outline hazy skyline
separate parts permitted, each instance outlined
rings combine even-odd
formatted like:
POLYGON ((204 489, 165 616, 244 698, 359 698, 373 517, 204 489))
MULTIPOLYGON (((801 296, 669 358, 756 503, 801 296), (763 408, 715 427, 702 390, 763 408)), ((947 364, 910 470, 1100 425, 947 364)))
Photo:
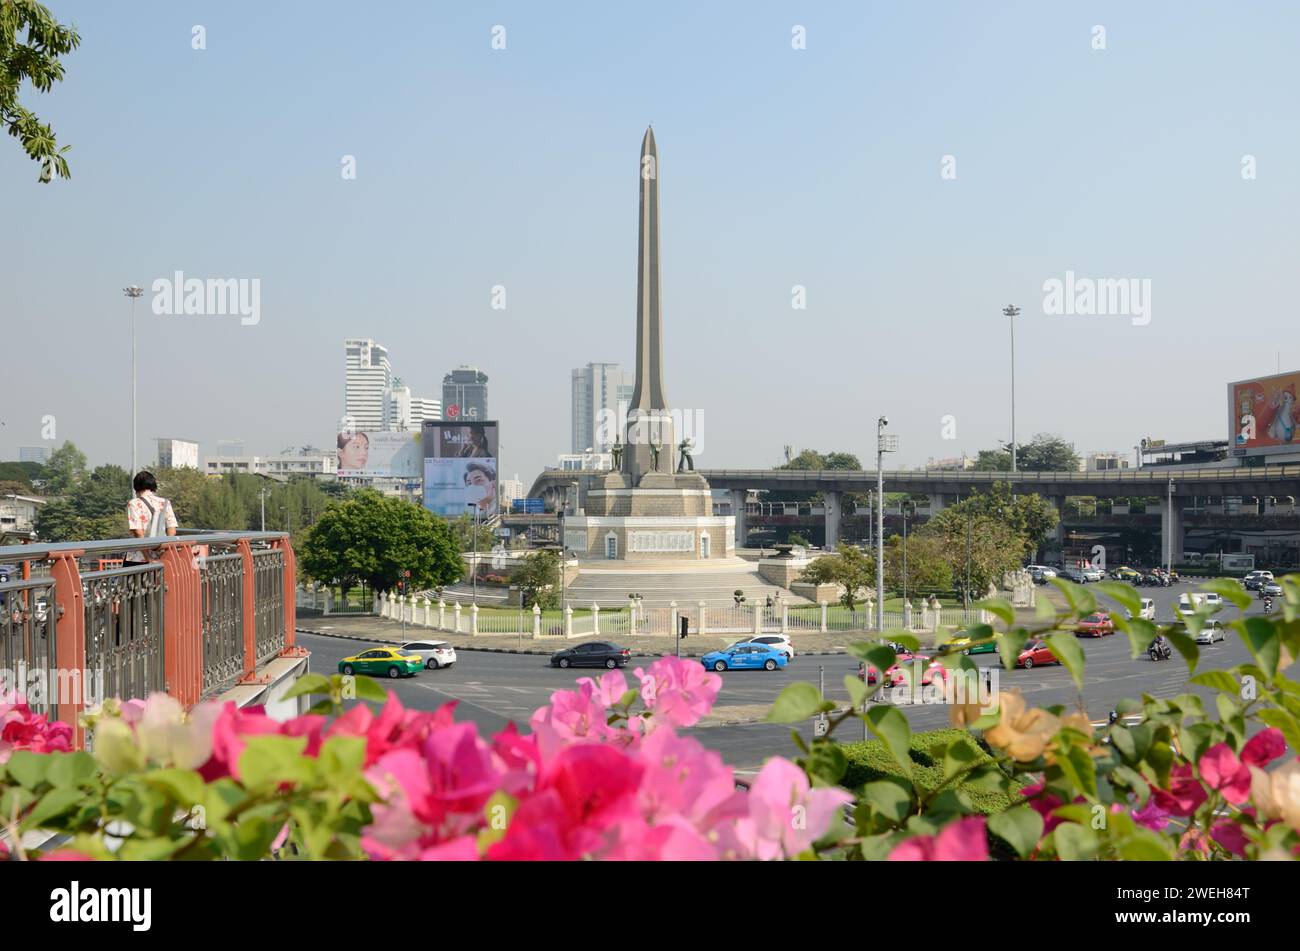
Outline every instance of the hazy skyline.
POLYGON ((1279 2, 1224 11, 1209 4, 878 4, 663 4, 653 20, 639 8, 494 3, 467 10, 420 4, 108 4, 49 0, 51 11, 83 34, 53 92, 19 96, 71 149, 72 180, 43 185, 15 139, 0 141, 5 378, 0 457, 71 439, 95 461, 130 462, 130 338, 124 284, 139 283, 140 460, 152 462, 155 437, 243 440, 250 455, 306 444, 329 447, 344 406, 344 338, 371 337, 388 347, 394 371, 420 396, 441 397, 441 376, 462 363, 483 368, 501 440, 501 474, 529 482, 570 445, 570 369, 595 361, 634 367, 637 159, 642 132, 653 121, 660 154, 665 382, 670 402, 705 416, 700 468, 775 466, 785 446, 854 452, 871 467, 876 416, 887 413, 902 445, 894 466, 988 448, 1011 435, 1007 303, 1016 303, 1017 439, 1058 432, 1081 450, 1131 451, 1140 438, 1227 438, 1227 382, 1300 366, 1289 293, 1300 155, 1295 99, 1300 12, 1279 2), (154 316, 151 283, 179 271, 188 277, 260 280, 260 318, 154 316), (1149 281, 1149 319, 1045 314, 1045 283, 1068 278, 1149 281), (56 440, 41 441, 44 416, 56 418, 56 440), (506 49, 492 49, 495 25, 505 26, 506 49), (791 308, 795 286, 806 288, 806 309, 791 308), (806 49, 791 48, 794 28, 806 29, 806 49), (492 309, 495 286, 505 287, 506 309, 492 309), (194 26, 203 26, 206 49, 191 48, 194 26))

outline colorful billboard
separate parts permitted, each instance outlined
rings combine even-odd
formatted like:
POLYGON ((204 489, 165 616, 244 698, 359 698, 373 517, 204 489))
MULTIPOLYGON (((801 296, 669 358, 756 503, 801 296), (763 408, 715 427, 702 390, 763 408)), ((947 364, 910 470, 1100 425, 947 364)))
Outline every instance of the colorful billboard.
POLYGON ((421 474, 421 435, 404 431, 357 431, 338 434, 338 458, 337 475, 341 477, 364 478, 401 478, 418 479, 421 474))
POLYGON ((1229 384, 1229 439, 1233 454, 1241 456, 1264 455, 1285 452, 1300 452, 1300 412, 1297 408, 1297 393, 1300 388, 1300 370, 1229 384))
POLYGON ((449 518, 477 512, 479 517, 486 518, 498 514, 497 465, 498 439, 497 422, 464 422, 426 421, 423 430, 424 505, 429 510, 449 518))

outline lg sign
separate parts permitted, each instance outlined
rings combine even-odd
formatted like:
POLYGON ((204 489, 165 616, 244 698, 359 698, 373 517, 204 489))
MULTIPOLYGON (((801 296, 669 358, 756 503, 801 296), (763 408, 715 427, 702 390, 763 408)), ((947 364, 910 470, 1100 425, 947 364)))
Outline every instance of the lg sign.
MULTIPOLYGON (((451 419, 457 419, 462 415, 461 410, 458 404, 451 404, 446 411, 446 418, 451 419)), ((473 418, 477 416, 477 407, 469 407, 465 415, 473 418)))

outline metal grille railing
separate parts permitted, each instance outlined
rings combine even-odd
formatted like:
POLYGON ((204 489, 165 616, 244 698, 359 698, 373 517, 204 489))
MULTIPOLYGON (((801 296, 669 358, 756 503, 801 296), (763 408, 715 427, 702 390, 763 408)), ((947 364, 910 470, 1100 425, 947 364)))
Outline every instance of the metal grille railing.
POLYGON ((12 689, 22 695, 32 712, 48 714, 52 718, 57 716, 58 692, 46 689, 27 689, 38 684, 43 688, 48 688, 57 669, 54 629, 55 602, 53 581, 46 577, 0 582, 0 671, 7 672, 12 679, 10 683, 0 685, 0 694, 12 689))
POLYGON ((243 558, 237 553, 210 555, 201 564, 200 575, 203 666, 202 692, 205 696, 219 692, 237 679, 243 668, 244 631, 243 604, 243 558))
POLYGON ((129 565, 81 574, 84 603, 86 670, 81 675, 95 678, 102 696, 126 699, 147 697, 152 692, 164 690, 163 593, 163 565, 155 563, 129 565))
POLYGON ((259 665, 281 652, 285 646, 284 613, 284 567, 283 552, 277 549, 252 551, 254 581, 255 657, 259 665))
POLYGON ((789 630, 806 631, 819 631, 821 626, 822 608, 818 605, 810 606, 792 606, 787 609, 787 621, 789 630))

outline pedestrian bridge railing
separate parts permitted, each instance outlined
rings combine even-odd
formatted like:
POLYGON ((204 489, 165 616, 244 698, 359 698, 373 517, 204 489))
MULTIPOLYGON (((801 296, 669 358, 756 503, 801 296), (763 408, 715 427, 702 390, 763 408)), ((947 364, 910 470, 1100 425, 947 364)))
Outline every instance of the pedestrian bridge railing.
POLYGON ((79 745, 85 740, 78 720, 82 712, 108 698, 142 698, 155 691, 165 691, 189 707, 240 685, 270 682, 260 669, 282 657, 306 657, 306 652, 294 645, 296 561, 287 534, 275 532, 206 532, 159 538, 138 538, 0 547, 0 563, 18 566, 9 581, 0 582, 0 668, 1 688, 18 690, 32 709, 69 724, 79 745))

